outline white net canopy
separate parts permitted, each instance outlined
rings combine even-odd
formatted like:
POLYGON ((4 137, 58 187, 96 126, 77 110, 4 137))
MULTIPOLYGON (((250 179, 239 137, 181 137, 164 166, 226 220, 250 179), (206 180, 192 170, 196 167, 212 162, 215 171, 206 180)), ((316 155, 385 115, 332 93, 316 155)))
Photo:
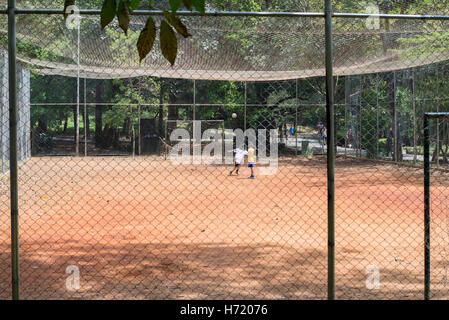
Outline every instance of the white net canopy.
MULTIPOLYGON (((128 36, 121 31, 116 20, 105 29, 101 30, 99 16, 83 15, 78 38, 78 30, 68 29, 61 15, 31 15, 19 15, 17 22, 18 58, 39 74, 76 77, 104 79, 125 78, 140 76, 209 80, 248 81, 269 81, 307 78, 325 75, 324 19, 320 17, 244 17, 190 16, 181 18, 193 36, 186 39, 178 35, 178 57, 173 67, 163 58, 157 38, 152 52, 140 64, 136 45, 139 35, 145 24, 147 16, 132 16, 128 36)), ((334 21, 334 42, 335 76, 365 74, 410 68, 444 61, 449 58, 449 48, 446 44, 448 25, 446 21, 398 20, 347 19, 337 17, 334 21)), ((415 1, 380 1, 376 8, 382 13, 417 14, 443 14, 449 10, 444 1, 419 4, 415 1)), ((258 9, 262 11, 270 10, 308 12, 322 12, 322 1, 298 1, 269 1, 258 9)), ((335 12, 372 12, 372 5, 368 0, 346 5, 339 1, 335 3, 335 12)), ((63 1, 18 1, 18 8, 63 8, 63 1)), ((226 10, 245 10, 252 3, 246 0, 237 5, 232 1, 223 1, 226 10)), ((102 1, 77 1, 80 9, 100 9, 102 1)), ((0 40, 3 47, 7 45, 7 21, 3 18, 0 22, 0 40)), ((161 17, 154 17, 158 28, 161 17)), ((162 10, 167 1, 159 1, 162 10)))

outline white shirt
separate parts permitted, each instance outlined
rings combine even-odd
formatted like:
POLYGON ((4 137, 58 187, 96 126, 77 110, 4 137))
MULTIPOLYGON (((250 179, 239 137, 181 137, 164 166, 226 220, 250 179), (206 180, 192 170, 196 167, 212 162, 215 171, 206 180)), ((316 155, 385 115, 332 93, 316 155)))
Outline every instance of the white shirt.
POLYGON ((243 160, 246 154, 247 156, 248 154, 248 152, 244 150, 238 148, 233 150, 234 154, 235 152, 235 160, 236 164, 240 164, 243 160))

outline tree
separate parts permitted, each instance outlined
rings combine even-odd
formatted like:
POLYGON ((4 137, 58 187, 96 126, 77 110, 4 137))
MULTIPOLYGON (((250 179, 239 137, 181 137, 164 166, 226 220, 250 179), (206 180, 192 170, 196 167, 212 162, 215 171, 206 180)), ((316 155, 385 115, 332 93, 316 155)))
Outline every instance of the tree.
POLYGON ((95 108, 95 145, 98 149, 99 148, 103 146, 103 106, 101 105, 103 92, 104 83, 103 80, 99 80, 96 82, 95 93, 95 100, 97 104, 95 108))
MULTIPOLYGON (((170 63, 173 66, 176 60, 178 48, 176 34, 177 33, 186 38, 191 36, 188 31, 186 26, 176 14, 182 3, 186 9, 191 11, 194 9, 204 14, 205 10, 205 0, 168 0, 170 10, 163 10, 164 17, 160 25, 160 47, 163 55, 170 63)), ((117 17, 121 29, 127 34, 129 27, 131 13, 138 8, 142 1, 140 0, 104 0, 101 12, 101 26, 103 29, 107 26, 117 17)), ((157 34, 156 23, 151 15, 140 33, 137 43, 137 47, 141 62, 152 50, 157 34)), ((67 8, 75 4, 75 0, 65 0, 64 11, 67 12, 67 8)), ((148 0, 148 6, 154 10, 155 5, 153 0, 148 0)), ((65 12, 64 17, 67 19, 69 15, 65 12)))

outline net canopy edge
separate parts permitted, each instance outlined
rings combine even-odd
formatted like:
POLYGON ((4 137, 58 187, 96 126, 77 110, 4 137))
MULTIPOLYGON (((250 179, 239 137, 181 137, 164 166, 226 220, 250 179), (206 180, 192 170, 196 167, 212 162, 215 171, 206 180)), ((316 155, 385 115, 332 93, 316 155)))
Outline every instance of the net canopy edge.
MULTIPOLYGON (((248 17, 294 17, 317 18, 324 18, 325 16, 324 12, 271 12, 231 11, 206 11, 204 14, 197 11, 177 11, 176 15, 183 16, 195 16, 248 17)), ((389 14, 381 13, 377 14, 361 13, 332 12, 331 16, 335 18, 355 19, 364 18, 395 19, 418 20, 449 20, 449 15, 440 15, 418 14, 414 15, 410 14, 389 14)), ((51 15, 63 15, 65 10, 59 9, 15 9, 14 12, 18 15, 34 14, 51 15)), ((164 16, 163 10, 144 10, 135 10, 129 14, 131 15, 138 16, 140 15, 147 16, 164 16)), ((98 9, 80 9, 78 13, 80 15, 99 15, 102 11, 98 9)), ((0 14, 8 14, 8 9, 0 9, 0 14)))

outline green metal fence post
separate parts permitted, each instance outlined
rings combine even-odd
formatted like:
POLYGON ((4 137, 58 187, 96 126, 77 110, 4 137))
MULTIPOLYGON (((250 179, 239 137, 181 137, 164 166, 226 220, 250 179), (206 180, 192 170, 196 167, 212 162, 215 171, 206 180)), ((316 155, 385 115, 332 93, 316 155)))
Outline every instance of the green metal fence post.
POLYGON ((16 81, 16 19, 15 14, 16 4, 16 0, 8 0, 8 52, 9 74, 9 115, 10 137, 10 173, 11 217, 11 248, 12 270, 12 300, 19 300, 19 266, 18 243, 18 168, 17 145, 17 134, 16 81))
POLYGON ((430 297, 430 158, 430 144, 429 123, 429 119, 428 115, 424 115, 424 246, 424 299, 429 301, 430 297))
POLYGON ((244 85, 244 132, 246 132, 247 128, 247 82, 245 82, 244 85))
POLYGON ((328 300, 335 300, 335 265, 334 252, 335 248, 334 227, 334 203, 335 199, 334 184, 335 150, 335 145, 334 136, 335 132, 334 127, 334 100, 333 65, 333 47, 332 24, 332 0, 325 0, 325 15, 326 61, 326 95, 327 113, 326 111, 327 123, 328 142, 327 151, 327 169, 328 191, 328 300))
POLYGON ((297 135, 298 127, 298 114, 299 96, 299 79, 296 79, 296 85, 295 89, 296 93, 295 106, 295 123, 294 127, 295 139, 295 155, 297 158, 298 154, 298 133, 297 135))
POLYGON ((417 159, 417 140, 416 125, 417 127, 416 120, 416 97, 415 76, 415 69, 413 69, 412 74, 412 98, 413 118, 413 141, 414 149, 413 154, 414 152, 413 164, 416 165, 417 159))

